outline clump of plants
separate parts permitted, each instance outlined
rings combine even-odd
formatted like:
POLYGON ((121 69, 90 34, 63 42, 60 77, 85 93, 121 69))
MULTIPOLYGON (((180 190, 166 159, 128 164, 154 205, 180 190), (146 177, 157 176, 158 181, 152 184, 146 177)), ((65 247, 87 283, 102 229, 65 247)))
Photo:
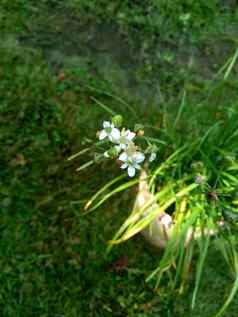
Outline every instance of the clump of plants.
MULTIPOLYGON (((166 118, 163 126, 159 129, 155 127, 153 137, 145 136, 143 125, 136 125, 132 130, 122 127, 122 117, 117 115, 113 117, 111 121, 103 121, 103 127, 97 134, 98 141, 95 146, 96 159, 91 160, 91 164, 107 160, 109 165, 113 160, 116 168, 121 167, 122 173, 100 188, 98 192, 85 205, 85 213, 92 212, 113 195, 133 186, 139 186, 138 195, 140 194, 140 182, 146 182, 148 194, 139 208, 132 208, 127 218, 113 238, 109 243, 109 250, 114 245, 128 240, 138 233, 146 230, 150 231, 150 226, 164 214, 169 215, 171 221, 169 230, 164 223, 164 229, 168 230, 163 256, 158 260, 159 264, 146 280, 152 281, 157 289, 162 281, 167 281, 174 291, 182 293, 185 288, 191 265, 196 267, 194 288, 191 306, 194 307, 206 259, 210 248, 214 247, 221 251, 232 273, 235 282, 228 298, 217 316, 222 314, 234 296, 238 286, 238 261, 236 236, 237 232, 238 212, 238 165, 237 138, 238 132, 236 123, 237 111, 227 109, 222 119, 206 129, 202 136, 197 133, 180 133, 176 130, 181 121, 181 107, 173 123, 165 122, 169 117, 166 113, 161 114, 166 118), (140 176, 145 171, 143 181, 140 176)), ((190 114, 190 128, 195 123, 190 114)), ((151 240, 154 234, 160 234, 151 229, 151 240)), ((83 154, 84 150, 75 155, 83 154)))
MULTIPOLYGON (((141 232, 146 234, 147 238, 155 245, 163 246, 164 250, 163 255, 158 258, 158 264, 154 271, 149 273, 147 281, 153 283, 157 290, 163 281, 175 292, 181 294, 186 288, 191 267, 195 268, 194 273, 195 277, 191 305, 194 309, 207 257, 210 250, 216 248, 222 254, 232 276, 234 283, 228 296, 216 317, 222 315, 234 297, 238 288, 238 265, 237 242, 238 206, 238 144, 237 140, 238 132, 237 123, 238 111, 236 105, 218 105, 215 110, 210 108, 207 100, 191 107, 184 92, 178 112, 162 108, 151 117, 148 125, 137 124, 132 127, 122 125, 123 118, 107 107, 97 102, 105 110, 112 114, 111 121, 102 121, 102 126, 97 133, 97 139, 92 145, 69 158, 72 159, 87 153, 94 157, 78 168, 79 171, 94 164, 99 164, 107 161, 109 165, 113 164, 120 174, 101 187, 85 205, 85 213, 89 213, 95 210, 111 197, 133 186, 137 186, 138 192, 134 198, 135 203, 124 222, 109 243, 108 251, 115 245, 126 241, 141 232), (156 240, 164 243, 153 243, 156 240)), ((234 57, 227 65, 224 80, 228 77, 234 64, 234 57)))

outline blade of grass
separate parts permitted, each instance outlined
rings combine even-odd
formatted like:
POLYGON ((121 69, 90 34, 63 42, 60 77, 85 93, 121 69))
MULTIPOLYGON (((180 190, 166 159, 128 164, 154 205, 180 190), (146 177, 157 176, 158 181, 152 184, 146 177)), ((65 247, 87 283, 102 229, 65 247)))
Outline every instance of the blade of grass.
POLYGON ((91 86, 86 86, 90 89, 105 95, 112 98, 117 101, 118 101, 129 109, 133 114, 138 121, 140 120, 139 115, 138 117, 137 113, 133 107, 131 106, 121 98, 113 94, 108 92, 91 86))
POLYGON ((185 275, 187 274, 190 263, 192 258, 194 242, 193 240, 189 241, 187 246, 186 247, 187 242, 186 242, 188 234, 188 231, 191 225, 188 225, 190 226, 184 224, 184 231, 183 229, 180 235, 178 250, 179 250, 178 255, 179 253, 178 265, 176 269, 176 275, 174 281, 174 289, 178 283, 179 277, 182 277, 182 283, 184 279, 185 281, 185 275))
POLYGON ((90 166, 95 163, 94 160, 92 160, 84 164, 75 170, 78 172, 81 171, 86 168, 90 166))
POLYGON ((139 183, 139 180, 137 179, 128 182, 120 186, 113 190, 109 193, 104 196, 100 201, 89 210, 84 214, 86 214, 93 211, 103 204, 104 202, 117 193, 122 191, 133 186, 138 183, 139 183))
MULTIPOLYGON (((231 182, 236 185, 238 185, 238 178, 237 178, 234 176, 224 171, 225 172, 220 173, 227 178, 231 182)), ((229 184, 231 185, 230 182, 229 184)))
POLYGON ((216 129, 214 128, 218 128, 216 127, 220 125, 220 123, 218 122, 216 123, 209 128, 204 135, 199 143, 198 147, 201 148, 201 147, 210 134, 216 129))
POLYGON ((199 258, 197 264, 196 274, 195 283, 195 287, 193 292, 192 299, 191 308, 194 309, 197 295, 203 269, 205 260, 207 255, 208 249, 210 242, 210 237, 208 234, 203 241, 203 238, 199 241, 200 245, 200 253, 199 258))
MULTIPOLYGON (((176 195, 174 192, 174 187, 183 183, 191 178, 192 177, 187 177, 185 178, 173 183, 170 183, 156 194, 152 195, 152 196, 137 212, 137 209, 134 209, 131 214, 124 223, 122 227, 123 227, 125 232, 126 226, 125 228, 125 224, 128 228, 133 226, 134 223, 135 225, 135 221, 139 220, 141 216, 145 213, 151 212, 151 209, 149 212, 148 209, 152 208, 153 205, 159 201, 160 205, 163 205, 168 199, 168 195, 170 191, 170 195, 176 195)), ((117 234, 120 232, 119 237, 122 233, 121 228, 117 234)))
MULTIPOLYGON (((172 185, 174 186, 174 184, 171 185, 170 183, 168 186, 158 193, 151 198, 146 204, 144 204, 142 208, 140 208, 138 212, 134 212, 136 211, 134 210, 131 212, 129 217, 127 218, 118 231, 117 231, 112 240, 113 241, 117 240, 127 228, 128 228, 139 220, 141 216, 145 211, 148 208, 159 199, 165 195, 166 193, 172 189, 172 185)), ((109 252, 111 248, 111 244, 106 251, 109 252)))
POLYGON ((69 161, 75 159, 75 158, 84 154, 91 150, 93 146, 94 147, 100 145, 106 142, 104 141, 101 141, 94 143, 92 146, 85 148, 78 152, 72 155, 68 158, 66 159, 69 161))
MULTIPOLYGON (((187 280, 190 267, 193 257, 195 245, 195 241, 193 237, 192 238, 188 243, 188 246, 186 246, 186 252, 183 264, 183 268, 182 272, 178 271, 178 274, 181 274, 181 282, 180 290, 180 294, 181 292, 182 294, 185 283, 187 280)), ((185 249, 185 248, 184 244, 182 247, 185 249)))
POLYGON ((156 143, 165 145, 168 144, 164 141, 151 137, 148 137, 142 136, 138 138, 143 139, 156 143))
POLYGON ((199 149, 199 151, 203 158, 206 162, 206 165, 209 166, 210 166, 210 167, 214 172, 216 176, 217 174, 218 179, 220 175, 220 172, 219 171, 212 162, 208 155, 207 155, 202 151, 204 150, 199 149))
POLYGON ((178 154, 182 152, 182 151, 188 147, 188 146, 186 143, 185 145, 181 147, 173 153, 161 164, 160 165, 153 173, 153 174, 149 183, 149 187, 150 189, 152 185, 156 178, 162 171, 164 169, 168 168, 168 167, 176 158, 178 154))
POLYGON ((215 316, 215 317, 219 317, 222 316, 230 304, 231 302, 234 298, 238 290, 238 274, 237 272, 236 278, 231 291, 227 299, 222 307, 219 311, 215 316))
POLYGON ((105 185, 90 198, 86 204, 84 208, 84 210, 88 210, 88 209, 92 204, 100 195, 114 184, 118 182, 118 181, 124 179, 122 178, 126 178, 126 176, 128 175, 124 174, 122 175, 121 175, 115 178, 109 182, 105 185))
POLYGON ((232 70, 232 68, 233 68, 238 56, 238 48, 237 48, 233 56, 227 69, 224 75, 224 79, 226 80, 229 76, 232 70))
POLYGON ((92 147, 87 147, 89 148, 86 148, 74 154, 68 158, 66 159, 69 161, 74 159, 79 156, 88 152, 91 148, 92 147))
POLYGON ((159 266, 148 276, 146 280, 147 282, 151 280, 155 275, 159 273, 159 272, 164 266, 168 266, 168 263, 171 263, 172 259, 171 258, 171 254, 178 251, 178 242, 180 239, 181 234, 182 236, 186 234, 186 238, 187 236, 187 230, 196 223, 198 215, 199 215, 197 211, 196 211, 191 214, 191 215, 181 227, 180 223, 175 224, 175 225, 171 238, 168 242, 168 244, 166 247, 164 255, 160 262, 159 266))
POLYGON ((112 110, 107 106, 98 100, 94 97, 91 97, 92 100, 104 110, 113 116, 117 115, 115 114, 117 113, 112 110))
POLYGON ((177 193, 172 197, 163 205, 160 207, 154 209, 147 215, 142 219, 137 222, 133 227, 126 231, 124 233, 121 237, 121 238, 116 241, 111 240, 111 243, 116 244, 120 243, 127 240, 142 230, 150 223, 154 220, 155 217, 162 213, 171 205, 176 201, 176 199, 181 197, 187 194, 199 185, 194 183, 186 187, 177 193))
POLYGON ((186 91, 184 91, 183 94, 180 106, 178 110, 178 112, 174 122, 173 128, 174 130, 180 120, 182 113, 186 104, 185 102, 186 96, 186 91))

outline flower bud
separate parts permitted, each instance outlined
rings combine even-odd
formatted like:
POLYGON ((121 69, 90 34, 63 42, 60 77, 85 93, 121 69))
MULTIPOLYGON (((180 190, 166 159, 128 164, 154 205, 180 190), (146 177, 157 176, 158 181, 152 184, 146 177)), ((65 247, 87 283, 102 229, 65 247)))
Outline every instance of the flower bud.
POLYGON ((203 162, 199 161, 195 162, 194 161, 191 165, 191 168, 194 170, 200 171, 203 170, 204 166, 203 162))
POLYGON ((111 147, 107 152, 109 157, 112 158, 113 158, 117 157, 118 153, 118 151, 115 147, 111 147))
POLYGON ((197 184, 201 184, 205 182, 206 179, 205 176, 201 175, 196 175, 195 177, 195 181, 197 184))
POLYGON ((115 115, 112 119, 112 124, 113 122, 114 126, 118 128, 121 127, 123 120, 122 116, 120 115, 115 115))
POLYGON ((141 129, 143 132, 144 126, 141 124, 135 124, 134 129, 135 132, 139 132, 141 129))
POLYGON ((144 130, 138 130, 137 132, 137 136, 141 136, 139 137, 144 136, 144 130))

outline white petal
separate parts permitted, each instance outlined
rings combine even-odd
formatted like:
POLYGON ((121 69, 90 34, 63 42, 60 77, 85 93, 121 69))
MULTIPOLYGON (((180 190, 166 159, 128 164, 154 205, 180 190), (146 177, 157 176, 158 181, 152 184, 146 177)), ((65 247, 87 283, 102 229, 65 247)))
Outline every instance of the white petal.
POLYGON ((154 152, 152 152, 149 158, 149 162, 151 162, 155 160, 156 158, 156 153, 154 152))
POLYGON ((141 169, 140 165, 136 164, 132 165, 137 169, 141 169))
POLYGON ((125 162, 128 158, 128 156, 124 151, 119 157, 118 159, 123 162, 125 162))
POLYGON ((111 126, 110 122, 106 121, 104 121, 103 124, 103 128, 107 128, 111 127, 111 126))
POLYGON ((136 134, 135 133, 130 131, 131 130, 127 130, 126 133, 126 135, 127 139, 131 141, 135 136, 136 134))
POLYGON ((129 164, 125 163, 121 165, 121 169, 125 169, 129 166, 127 165, 129 164))
POLYGON ((135 174, 135 168, 133 166, 129 166, 128 169, 128 173, 129 177, 133 177, 135 174))
POLYGON ((136 153, 135 153, 133 157, 136 163, 140 163, 144 161, 145 157, 143 153, 139 152, 138 152, 136 153))
POLYGON ((107 137, 107 134, 105 130, 101 130, 103 131, 100 131, 99 136, 99 140, 102 140, 107 137))
POLYGON ((118 130, 119 129, 113 128, 109 136, 109 140, 116 143, 116 141, 117 143, 120 137, 120 131, 118 130))

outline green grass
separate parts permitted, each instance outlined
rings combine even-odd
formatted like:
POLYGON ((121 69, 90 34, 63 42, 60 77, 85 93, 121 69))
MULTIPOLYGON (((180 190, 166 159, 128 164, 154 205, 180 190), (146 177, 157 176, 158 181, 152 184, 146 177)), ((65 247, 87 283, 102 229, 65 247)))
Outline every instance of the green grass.
MULTIPOLYGON (((232 277, 227 273, 224 261, 215 251, 207 258, 207 268, 201 283, 195 310, 190 312, 191 295, 194 284, 194 262, 191 268, 188 287, 183 296, 175 300, 166 283, 157 291, 145 280, 156 267, 162 254, 148 246, 140 236, 116 248, 106 257, 106 241, 110 240, 127 216, 128 206, 133 204, 134 191, 129 189, 119 198, 115 197, 100 208, 97 212, 87 216, 82 216, 82 207, 90 196, 94 194, 102 184, 119 175, 120 171, 109 164, 95 165, 79 174, 74 171, 91 157, 91 153, 69 162, 68 157, 91 144, 96 138, 95 133, 107 115, 96 103, 93 98, 119 112, 125 112, 125 105, 113 96, 121 96, 120 92, 113 89, 110 83, 79 68, 65 67, 58 69, 49 64, 39 48, 23 47, 17 40, 17 36, 33 35, 37 23, 50 22, 49 15, 60 8, 55 1, 2 1, 0 5, 0 29, 3 39, 0 48, 1 53, 0 68, 0 140, 2 151, 0 162, 0 226, 1 230, 0 251, 0 315, 5 317, 40 316, 136 316, 140 317, 165 316, 211 316, 220 308, 232 285, 232 277), (61 79, 63 71, 66 79, 61 79)), ((216 78, 217 72, 234 53, 237 45, 233 29, 227 30, 236 20, 236 13, 229 8, 218 10, 214 0, 208 7, 204 0, 199 6, 186 1, 164 2, 158 17, 154 16, 152 20, 144 15, 144 8, 137 2, 126 1, 120 6, 118 1, 112 2, 104 9, 105 2, 68 0, 64 4, 85 20, 102 19, 116 23, 133 47, 137 38, 149 41, 143 57, 144 66, 140 74, 141 78, 151 72, 149 52, 163 24, 162 43, 176 45, 176 50, 166 46, 158 63, 153 63, 152 70, 159 70, 161 86, 162 105, 170 110, 166 114, 159 112, 154 104, 148 108, 132 103, 138 118, 131 114, 127 122, 132 126, 137 122, 155 126, 159 129, 164 125, 169 133, 165 141, 170 140, 170 147, 164 150, 165 157, 181 144, 183 137, 191 132, 205 137, 209 126, 219 119, 225 132, 233 116, 232 109, 237 111, 238 103, 236 62, 228 75, 228 67, 216 78), (204 77, 196 63, 189 68, 183 61, 179 62, 184 53, 177 53, 177 47, 186 49, 187 45, 208 50, 208 60, 214 53, 216 66, 209 68, 213 81, 204 77), (180 16, 191 13, 188 23, 185 27, 180 16), (184 97, 184 109, 178 114, 177 109, 184 97), (201 116, 193 122, 187 123, 197 112, 201 116), (228 43, 228 47, 221 57, 220 50, 228 43), (216 45, 206 46, 211 37, 216 45), (182 43, 178 39, 182 31, 182 43), (176 121, 176 130, 172 128, 176 121), (166 18, 166 24, 161 23, 166 18)), ((237 316, 237 299, 226 311, 225 316, 237 316)), ((148 1, 148 9, 155 12, 156 1, 148 1)), ((146 134, 150 135, 151 128, 145 128, 146 134)), ((234 149, 228 145, 232 154, 234 149)))

